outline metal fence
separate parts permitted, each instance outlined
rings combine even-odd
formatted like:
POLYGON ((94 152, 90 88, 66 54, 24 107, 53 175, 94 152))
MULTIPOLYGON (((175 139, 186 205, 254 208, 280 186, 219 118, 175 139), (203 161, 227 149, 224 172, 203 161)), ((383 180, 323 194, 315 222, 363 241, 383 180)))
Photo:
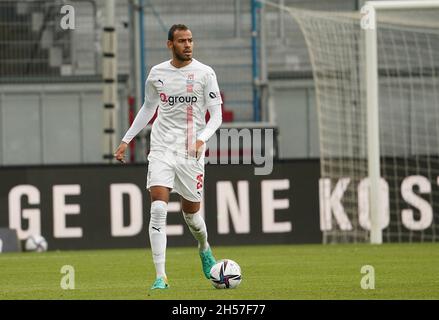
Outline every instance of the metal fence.
MULTIPOLYGON (((11 141, 23 150, 33 150, 35 146, 50 145, 47 133, 56 128, 50 126, 44 110, 54 108, 55 113, 63 115, 62 101, 69 105, 73 88, 77 89, 73 99, 77 114, 68 114, 76 119, 82 119, 79 110, 94 110, 95 116, 102 112, 102 103, 99 99, 102 74, 102 43, 106 0, 75 0, 67 2, 63 0, 0 0, 0 130, 2 137, 0 145, 1 160, 0 165, 36 163, 64 163, 65 159, 57 154, 50 154, 60 148, 50 148, 43 159, 40 155, 32 156, 26 152, 10 153, 11 141), (54 94, 53 87, 59 90, 56 100, 58 107, 47 104, 46 94, 54 94), (25 121, 26 133, 11 129, 20 127, 21 115, 28 115, 27 120, 35 119, 39 121, 25 121), (77 99, 88 86, 93 87, 93 99, 77 99), (73 28, 64 27, 69 11, 62 10, 67 4, 75 10, 69 21, 73 28), (26 134, 32 134, 31 140, 26 134), (69 94, 63 95, 68 90, 69 94)), ((253 117, 253 95, 250 0, 226 0, 222 1, 204 0, 177 1, 137 0, 115 0, 115 27, 117 35, 117 68, 119 76, 125 79, 118 91, 124 95, 119 98, 119 117, 118 138, 128 127, 128 103, 136 94, 134 89, 137 84, 143 91, 143 85, 134 74, 139 73, 146 77, 151 66, 170 58, 166 45, 167 31, 173 23, 186 23, 193 32, 196 44, 195 58, 215 68, 225 103, 224 108, 233 114, 234 121, 251 121, 253 117), (140 9, 143 13, 144 69, 140 70, 133 57, 141 42, 133 33, 135 20, 132 15, 138 15, 140 9)), ((85 151, 88 147, 77 130, 81 130, 81 126, 60 125, 58 129, 71 138, 76 137, 72 144, 79 145, 81 156, 71 158, 74 163, 91 162, 85 151)), ((97 135, 104 129, 101 120, 93 124, 97 135)), ((95 149, 102 150, 102 143, 94 139, 95 149)), ((100 160, 93 155, 93 163, 100 160)), ((140 107, 139 98, 135 107, 140 107)))
POLYGON ((0 4, 0 75, 1 83, 23 83, 36 79, 40 82, 53 82, 55 78, 59 81, 59 77, 67 76, 92 75, 99 73, 99 52, 98 47, 99 37, 97 15, 97 7, 94 1, 75 0, 68 2, 74 9, 69 20, 69 10, 60 10, 66 5, 65 1, 28 1, 20 0, 16 1, 2 0, 0 4))
POLYGON ((252 94, 253 86, 252 70, 253 66, 251 38, 251 14, 250 1, 238 0, 189 0, 185 1, 163 0, 145 0, 143 9, 144 13, 144 25, 145 63, 147 71, 154 65, 170 58, 170 53, 166 46, 167 34, 168 29, 174 24, 180 23, 185 24, 191 29, 194 37, 194 57, 204 63, 212 66, 217 74, 219 85, 223 93, 226 108, 233 111, 235 121, 253 121, 253 98, 252 94))
MULTIPOLYGON (((102 13, 103 1, 83 0, 64 1, 60 0, 43 1, 35 0, 0 1, 0 165, 52 164, 57 163, 93 163, 102 162, 103 116, 101 58, 102 52, 101 45, 103 17, 102 13)), ((119 117, 121 121, 116 129, 118 134, 122 131, 121 124, 128 122, 126 113, 127 79, 121 75, 119 85, 119 117)), ((125 13, 128 8, 125 2, 125 13)))

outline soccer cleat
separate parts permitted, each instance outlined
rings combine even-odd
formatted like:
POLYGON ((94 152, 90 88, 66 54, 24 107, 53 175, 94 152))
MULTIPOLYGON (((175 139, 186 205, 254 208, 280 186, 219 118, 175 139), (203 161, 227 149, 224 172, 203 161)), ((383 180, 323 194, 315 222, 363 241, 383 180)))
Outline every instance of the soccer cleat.
POLYGON ((210 246, 207 250, 199 252, 202 264, 203 273, 207 279, 210 279, 210 271, 212 267, 216 264, 216 261, 214 257, 210 248, 210 246))
POLYGON ((158 289, 165 289, 169 288, 169 286, 168 281, 166 277, 159 277, 161 278, 157 278, 151 288, 151 290, 158 289))

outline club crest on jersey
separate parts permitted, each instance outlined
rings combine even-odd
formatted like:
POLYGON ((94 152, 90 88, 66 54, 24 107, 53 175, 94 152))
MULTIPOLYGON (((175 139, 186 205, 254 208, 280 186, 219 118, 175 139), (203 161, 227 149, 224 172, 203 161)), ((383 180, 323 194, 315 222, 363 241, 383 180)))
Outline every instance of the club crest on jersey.
POLYGON ((160 93, 160 98, 161 102, 167 103, 171 106, 172 106, 176 103, 185 103, 189 105, 191 105, 197 102, 197 100, 198 100, 196 96, 169 96, 169 97, 164 93, 160 93))
POLYGON ((193 92, 194 80, 194 74, 188 74, 188 76, 186 82, 187 91, 188 93, 192 93, 193 92))

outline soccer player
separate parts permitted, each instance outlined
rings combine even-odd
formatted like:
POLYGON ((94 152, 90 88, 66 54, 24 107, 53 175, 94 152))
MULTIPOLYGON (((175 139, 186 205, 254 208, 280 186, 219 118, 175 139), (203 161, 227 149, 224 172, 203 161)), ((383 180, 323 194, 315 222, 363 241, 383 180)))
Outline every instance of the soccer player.
POLYGON ((214 69, 193 58, 193 40, 191 31, 183 24, 172 25, 168 33, 167 47, 172 51, 172 59, 159 64, 152 68, 146 81, 144 102, 133 122, 123 138, 114 155, 117 160, 124 162, 124 154, 130 141, 146 126, 153 116, 158 105, 158 115, 152 126, 150 148, 148 159, 147 188, 150 192, 151 202, 149 232, 153 260, 156 271, 156 279, 151 289, 165 289, 169 287, 165 269, 167 207, 170 191, 174 190, 180 195, 184 220, 197 241, 204 275, 209 279, 210 269, 216 262, 209 245, 206 224, 199 212, 202 198, 204 175, 204 154, 206 141, 212 136, 222 123, 221 105, 222 101, 214 69), (204 118, 207 109, 211 115, 207 125, 204 118))

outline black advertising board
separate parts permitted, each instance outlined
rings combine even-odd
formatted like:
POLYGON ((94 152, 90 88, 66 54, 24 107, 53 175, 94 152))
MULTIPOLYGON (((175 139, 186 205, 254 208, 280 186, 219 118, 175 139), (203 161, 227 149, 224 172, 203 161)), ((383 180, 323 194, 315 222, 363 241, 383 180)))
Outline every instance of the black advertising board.
MULTIPOLYGON (((0 226, 15 229, 22 240, 32 233, 41 233, 48 241, 50 250, 116 248, 138 248, 149 246, 148 228, 150 200, 146 185, 147 165, 88 165, 84 166, 60 166, 4 167, 0 169, 0 226)), ((209 234, 209 242, 214 245, 321 243, 322 235, 319 225, 319 160, 298 160, 285 162, 275 162, 271 175, 256 175, 253 165, 207 165, 206 169, 202 213, 205 217, 209 234)), ((169 202, 167 224, 168 246, 186 246, 195 245, 195 241, 184 222, 180 209, 179 196, 173 193, 169 202)))

